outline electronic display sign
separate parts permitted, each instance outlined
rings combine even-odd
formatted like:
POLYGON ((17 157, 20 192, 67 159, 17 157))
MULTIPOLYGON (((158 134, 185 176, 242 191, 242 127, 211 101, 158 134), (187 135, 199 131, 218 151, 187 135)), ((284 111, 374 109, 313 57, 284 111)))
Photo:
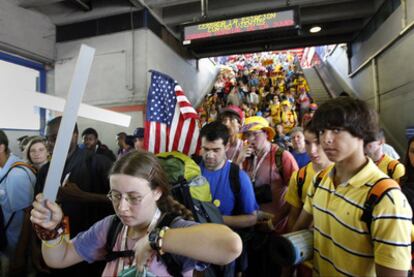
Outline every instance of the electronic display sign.
POLYGON ((210 38, 225 36, 242 33, 267 30, 279 28, 296 26, 294 10, 283 10, 285 11, 272 12, 236 18, 211 22, 201 23, 194 25, 185 26, 183 34, 183 44, 190 44, 191 41, 210 38))

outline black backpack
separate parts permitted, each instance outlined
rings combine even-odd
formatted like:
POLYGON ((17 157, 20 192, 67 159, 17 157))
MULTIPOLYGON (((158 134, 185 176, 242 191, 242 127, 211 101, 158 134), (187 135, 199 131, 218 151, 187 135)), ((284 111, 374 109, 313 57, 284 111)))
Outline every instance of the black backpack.
MULTIPOLYGON (((7 238, 6 232, 12 221, 14 217, 16 212, 15 213, 14 211, 6 223, 4 217, 4 215, 1 206, 0 209, 0 251, 4 251, 6 248, 8 243, 7 238)), ((14 163, 13 163, 4 176, 0 179, 0 183, 2 183, 6 178, 11 171, 15 168, 21 168, 26 171, 24 168, 26 168, 30 170, 34 174, 36 174, 36 170, 28 164, 23 162, 16 162, 14 163)))
POLYGON ((219 210, 211 201, 211 195, 208 181, 201 175, 201 171, 198 165, 194 160, 180 152, 172 151, 174 152, 169 152, 159 153, 157 156, 161 166, 166 173, 171 187, 171 193, 174 199, 184 205, 187 209, 191 211, 196 222, 203 223, 216 223, 223 224, 223 219, 219 210), (188 181, 185 176, 189 179, 188 181))
MULTIPOLYGON (((195 220, 200 223, 211 223, 224 224, 222 215, 219 209, 210 201, 203 201, 194 197, 190 191, 194 186, 203 185, 209 186, 208 181, 201 175, 201 171, 196 159, 183 155, 185 154, 174 152, 159 153, 157 156, 161 165, 168 176, 171 187, 171 193, 175 199, 191 211, 195 220), (197 173, 199 175, 190 180, 186 180, 184 176, 186 170, 191 170, 197 173)), ((203 277, 231 276, 232 272, 232 266, 221 266, 211 264, 207 269, 203 271, 203 277)), ((237 183, 240 184, 239 180, 237 174, 237 183)))
MULTIPOLYGON (((113 247, 114 247, 119 234, 122 229, 123 225, 120 219, 114 214, 110 226, 108 230, 105 248, 107 252, 105 256, 105 261, 110 262, 116 259, 123 257, 134 257, 135 253, 133 250, 113 251, 113 247)), ((177 277, 182 277, 181 270, 182 272, 182 265, 172 254, 166 253, 163 256, 159 256, 162 262, 166 265, 168 273, 172 276, 177 277)), ((167 226, 171 226, 172 222, 181 217, 177 214, 171 213, 165 213, 161 218, 158 224, 157 223, 157 228, 161 228, 167 226)))

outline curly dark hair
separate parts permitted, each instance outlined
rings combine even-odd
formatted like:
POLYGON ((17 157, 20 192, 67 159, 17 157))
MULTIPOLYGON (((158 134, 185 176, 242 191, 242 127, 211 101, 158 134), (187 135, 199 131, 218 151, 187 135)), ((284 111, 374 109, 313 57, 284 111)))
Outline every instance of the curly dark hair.
POLYGON ((363 101, 355 98, 341 96, 334 99, 332 99, 322 104, 316 111, 312 119, 312 125, 311 129, 315 130, 318 132, 328 129, 343 128, 355 137, 362 139, 365 144, 375 140, 378 132, 378 114, 363 101))

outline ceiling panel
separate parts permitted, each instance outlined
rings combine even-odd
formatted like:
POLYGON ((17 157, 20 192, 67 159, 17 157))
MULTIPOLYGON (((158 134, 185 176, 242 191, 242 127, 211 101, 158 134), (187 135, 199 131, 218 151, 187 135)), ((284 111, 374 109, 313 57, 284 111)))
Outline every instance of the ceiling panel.
MULTIPOLYGON (((376 12, 385 0, 275 0, 262 0, 258 1, 244 0, 206 0, 207 6, 207 18, 202 20, 211 21, 218 18, 231 18, 240 17, 247 14, 258 13, 285 8, 296 8, 299 12, 300 26, 292 33, 279 33, 275 32, 273 36, 262 36, 255 39, 241 39, 237 41, 227 38, 215 42, 214 46, 200 43, 189 49, 201 57, 206 53, 217 55, 221 53, 239 51, 255 51, 255 49, 293 47, 299 47, 307 45, 318 45, 327 43, 348 42, 352 41, 376 12), (316 25, 323 27, 319 34, 309 34, 309 27, 316 25)), ((197 0, 13 0, 8 0, 23 8, 30 9, 46 15, 57 25, 61 26, 103 18, 139 10, 143 7, 148 8, 152 15, 181 43, 181 32, 183 24, 200 22, 203 18, 201 14, 201 1, 197 0)))

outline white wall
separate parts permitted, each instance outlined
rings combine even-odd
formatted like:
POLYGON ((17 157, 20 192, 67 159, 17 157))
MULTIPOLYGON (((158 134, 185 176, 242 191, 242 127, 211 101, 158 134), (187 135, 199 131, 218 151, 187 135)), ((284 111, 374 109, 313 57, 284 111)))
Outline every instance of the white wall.
POLYGON ((54 60, 55 34, 56 36, 55 26, 46 16, 21 8, 4 0, 0 0, 0 50, 8 51, 41 61, 47 61, 51 62, 54 60))
POLYGON ((348 60, 346 52, 346 44, 339 44, 335 49, 329 57, 327 62, 332 70, 332 74, 337 80, 340 85, 343 89, 345 91, 353 95, 357 94, 356 93, 352 83, 351 79, 347 77, 348 73, 348 60))
MULTIPOLYGON (((375 57, 378 72, 379 108, 381 125, 386 131, 387 140, 396 147, 400 154, 405 153, 406 145, 405 128, 409 126, 414 126, 414 118, 412 115, 412 107, 414 107, 414 57, 413 53, 414 45, 414 29, 412 28, 397 39, 395 43, 375 57)), ((348 74, 347 60, 345 50, 338 47, 335 52, 327 59, 334 70, 336 76, 340 78, 340 82, 350 87, 358 97, 367 101, 373 106, 375 102, 375 85, 373 77, 373 68, 371 63, 351 77, 348 74)), ((401 23, 404 13, 401 5, 366 42, 360 43, 353 48, 359 50, 354 53, 351 61, 353 70, 366 61, 375 53, 383 47, 392 39, 398 36, 403 28, 401 23)), ((407 24, 412 24, 414 20, 414 1, 407 1, 407 16, 408 20, 407 24)))
MULTIPOLYGON (((209 59, 202 59, 198 61, 198 69, 196 60, 186 60, 181 57, 160 40, 156 35, 149 31, 147 31, 148 46, 147 47, 147 62, 148 70, 153 69, 167 74, 176 80, 181 85, 190 101, 194 104, 197 103, 200 97, 205 95, 206 91, 213 81, 218 72, 209 59)), ((150 82, 150 76, 148 73, 147 78, 147 83, 150 82)))
MULTIPOLYGON (((57 59, 54 71, 48 74, 48 82, 52 81, 54 85, 48 87, 50 93, 62 97, 66 97, 69 87, 80 45, 84 43, 96 49, 96 53, 83 101, 89 104, 106 107, 145 105, 150 78, 148 70, 152 69, 160 71, 176 79, 183 88, 192 103, 196 103, 206 90, 212 83, 217 71, 213 64, 207 59, 200 60, 197 67, 197 60, 186 60, 177 54, 148 29, 139 29, 139 30, 123 32, 56 44, 57 59)), ((144 111, 129 111, 128 114, 132 116, 132 122, 130 128, 125 128, 80 118, 78 121, 80 133, 87 127, 92 127, 96 128, 102 141, 116 151, 115 135, 123 130, 131 135, 135 128, 143 126, 144 118, 144 111)))
POLYGON ((143 96, 145 88, 143 82, 136 82, 135 91, 132 86, 133 80, 138 80, 143 78, 145 70, 145 56, 141 54, 144 50, 145 40, 140 39, 145 35, 145 30, 137 30, 135 37, 135 71, 132 70, 133 61, 132 54, 132 37, 130 32, 124 32, 61 43, 57 43, 56 47, 57 53, 57 57, 54 76, 55 80, 55 95, 65 97, 69 88, 74 68, 81 44, 85 44, 96 49, 95 56, 92 66, 84 98, 84 102, 94 105, 128 104, 132 102, 144 102, 143 96))

